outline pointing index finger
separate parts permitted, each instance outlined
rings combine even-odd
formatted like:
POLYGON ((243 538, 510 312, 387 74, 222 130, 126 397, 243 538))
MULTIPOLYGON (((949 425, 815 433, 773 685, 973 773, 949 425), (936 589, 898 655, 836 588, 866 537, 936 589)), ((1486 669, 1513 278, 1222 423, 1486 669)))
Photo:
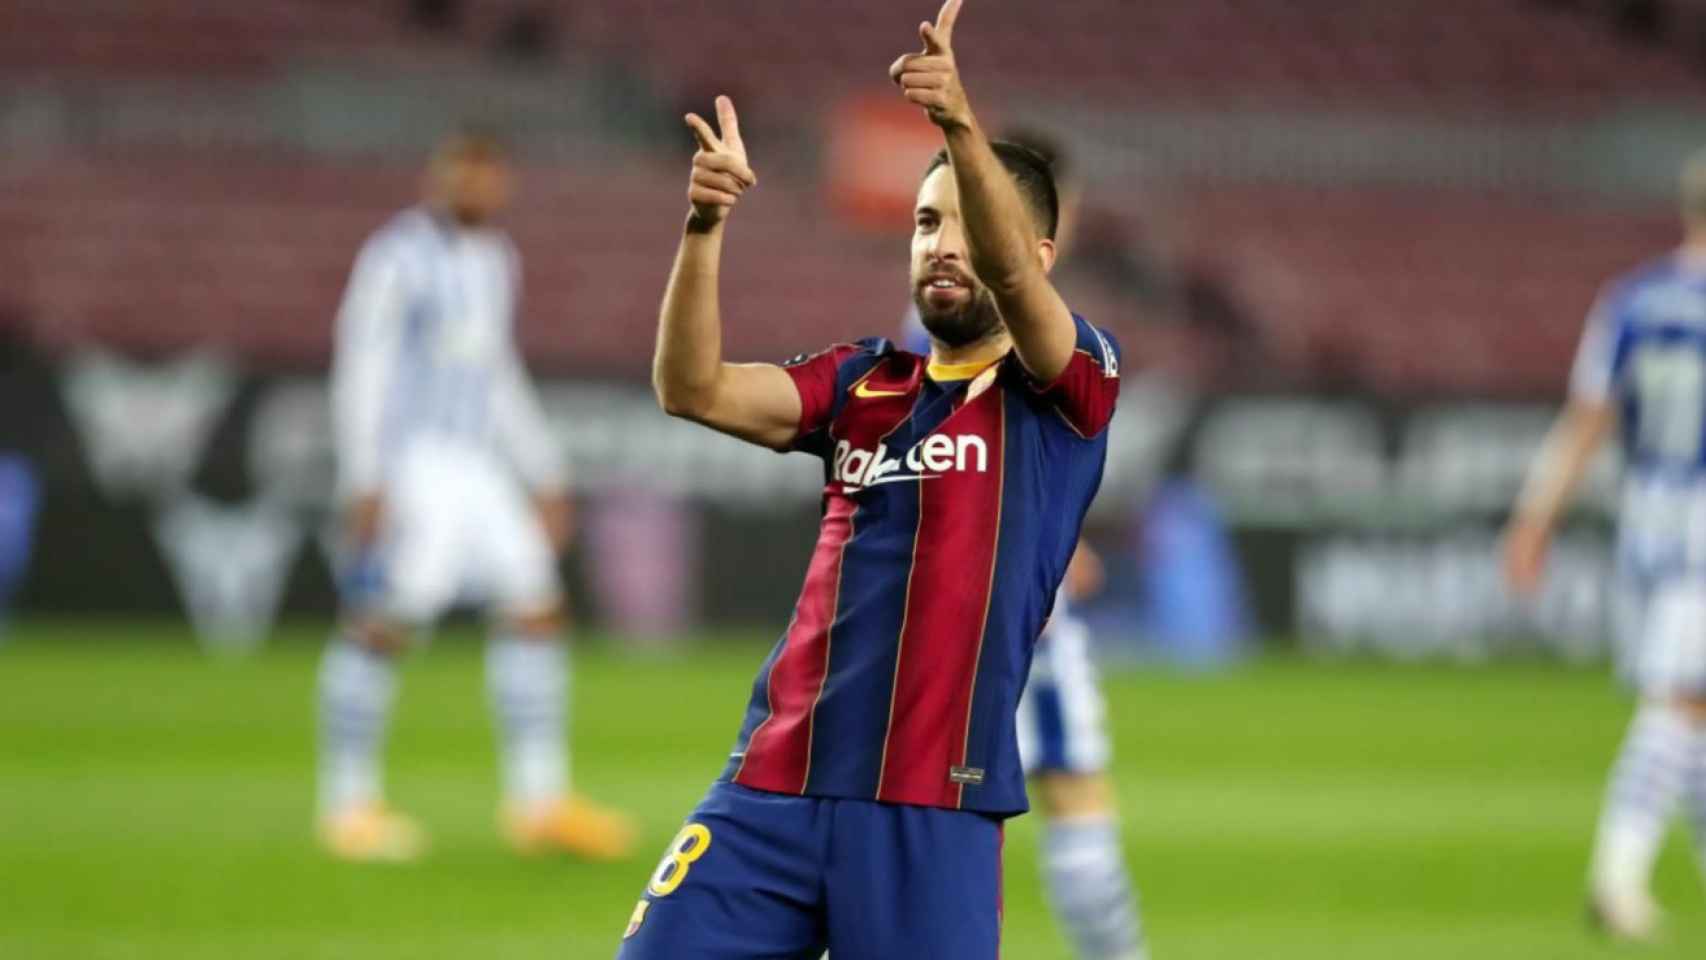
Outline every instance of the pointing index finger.
POLYGON ((688 126, 692 129, 701 149, 711 153, 722 148, 722 143, 711 129, 708 123, 695 113, 688 113, 684 119, 688 126))
POLYGON ((939 12, 934 29, 938 42, 944 47, 951 46, 953 30, 962 5, 962 0, 946 0, 939 12))

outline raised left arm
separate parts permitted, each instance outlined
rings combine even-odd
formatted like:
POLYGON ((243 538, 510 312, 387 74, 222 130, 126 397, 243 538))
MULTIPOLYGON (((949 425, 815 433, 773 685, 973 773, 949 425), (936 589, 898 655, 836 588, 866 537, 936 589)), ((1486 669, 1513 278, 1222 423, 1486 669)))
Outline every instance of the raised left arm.
POLYGON ((889 71, 909 101, 925 108, 932 122, 942 129, 956 186, 970 265, 977 278, 992 292, 1020 359, 1032 376, 1045 383, 1054 380, 1066 369, 1076 346, 1077 334, 1070 311, 1047 277, 1054 259, 1054 243, 1038 229, 1012 176, 1005 170, 971 110, 957 68, 951 38, 962 0, 946 0, 935 24, 919 24, 925 51, 900 57, 889 71))

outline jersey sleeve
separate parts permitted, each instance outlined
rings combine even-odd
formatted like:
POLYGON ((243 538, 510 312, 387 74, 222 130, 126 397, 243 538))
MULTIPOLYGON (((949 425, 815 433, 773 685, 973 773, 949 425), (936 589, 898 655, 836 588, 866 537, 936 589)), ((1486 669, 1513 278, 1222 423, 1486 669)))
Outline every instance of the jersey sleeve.
POLYGON ((1086 439, 1093 438, 1106 428, 1113 415, 1119 390, 1120 351, 1112 336, 1074 314, 1073 319, 1077 332, 1075 351, 1067 366, 1052 382, 1032 385, 1040 397, 1052 405, 1075 433, 1086 439))
POLYGON ((510 461, 530 489, 537 493, 566 493, 570 485, 570 471, 562 450, 551 430, 536 391, 518 352, 513 343, 505 348, 495 375, 494 408, 499 441, 510 461))
MULTIPOLYGON (((514 325, 516 309, 512 307, 507 339, 498 355, 494 375, 493 405, 498 439, 508 459, 530 489, 536 493, 562 494, 568 491, 571 479, 568 464, 562 449, 551 429, 515 339, 514 325)), ((521 303, 522 279, 520 255, 507 237, 503 237, 501 248, 504 252, 512 305, 521 303)))
POLYGON ((787 449, 820 453, 828 447, 824 442, 830 424, 843 406, 848 388, 892 349, 888 341, 881 338, 872 338, 854 343, 838 344, 815 354, 802 355, 784 364, 783 368, 793 380, 801 402, 801 415, 794 439, 787 449))
POLYGON ((381 476, 380 444, 390 377, 400 346, 404 297, 401 263, 390 243, 371 239, 358 257, 337 316, 334 356, 331 380, 339 488, 344 497, 364 496, 377 490, 381 476))
POLYGON ((1572 400, 1596 403, 1604 402, 1610 398, 1618 374, 1619 358, 1618 342, 1620 335, 1616 309, 1611 295, 1602 295, 1589 314, 1583 335, 1577 350, 1570 376, 1569 395, 1572 400))

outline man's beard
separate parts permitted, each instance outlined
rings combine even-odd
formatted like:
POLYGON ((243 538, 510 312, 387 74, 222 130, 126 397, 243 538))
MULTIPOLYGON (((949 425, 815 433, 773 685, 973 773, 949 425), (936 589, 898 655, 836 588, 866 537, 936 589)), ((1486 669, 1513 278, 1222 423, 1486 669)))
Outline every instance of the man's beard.
POLYGON ((1003 323, 993 298, 987 288, 979 286, 965 304, 944 310, 931 307, 926 296, 928 287, 914 286, 914 301, 922 324, 934 339, 951 348, 963 347, 983 340, 1001 329, 1003 323))

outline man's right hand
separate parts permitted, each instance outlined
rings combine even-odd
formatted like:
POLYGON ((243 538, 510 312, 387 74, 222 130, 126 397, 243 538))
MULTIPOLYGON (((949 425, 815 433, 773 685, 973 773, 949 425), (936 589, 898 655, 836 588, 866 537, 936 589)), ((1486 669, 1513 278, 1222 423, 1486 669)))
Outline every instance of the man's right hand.
POLYGON ((734 105, 728 96, 718 96, 716 102, 719 132, 715 132, 703 118, 693 113, 686 114, 685 121, 694 133, 699 148, 692 159, 692 174, 688 194, 696 221, 707 226, 722 223, 747 188, 756 184, 756 177, 748 164, 746 149, 741 137, 734 105))
POLYGON ((1549 524, 1520 516, 1512 520, 1504 535, 1502 566, 1507 585, 1519 595, 1531 595, 1538 589, 1542 582, 1551 541, 1551 528, 1549 524))
POLYGON ((345 528, 351 544, 359 549, 369 548, 377 542, 384 514, 384 501, 378 494, 368 494, 356 498, 350 505, 345 517, 345 528))

